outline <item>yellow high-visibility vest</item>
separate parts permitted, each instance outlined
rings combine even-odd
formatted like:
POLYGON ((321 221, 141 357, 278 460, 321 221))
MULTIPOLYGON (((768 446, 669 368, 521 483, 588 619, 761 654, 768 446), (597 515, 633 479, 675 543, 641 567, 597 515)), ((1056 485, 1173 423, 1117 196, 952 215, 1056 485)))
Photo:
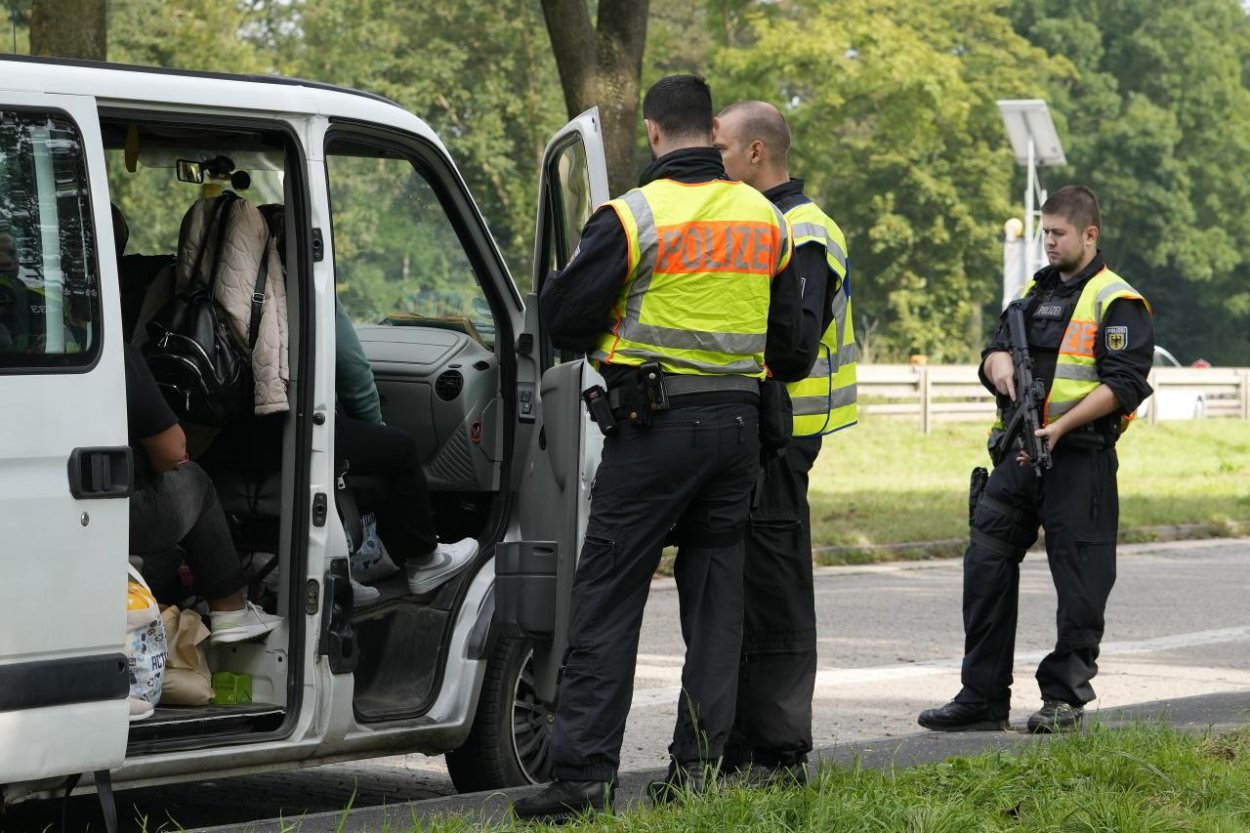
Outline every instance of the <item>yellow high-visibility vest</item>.
MULTIPOLYGON (((1096 368, 1095 345, 1098 339, 1108 337, 1101 324, 1112 302, 1122 299, 1141 300, 1152 314, 1150 303, 1117 274, 1105 267, 1087 281, 1082 290, 1067 326, 1059 349, 1054 376, 1044 407, 1043 424, 1047 425, 1072 409, 1101 384, 1096 368)), ((1121 416, 1120 433, 1126 431, 1135 416, 1135 412, 1121 416)), ((1023 289, 1020 297, 1025 297, 1033 288, 1035 281, 1030 280, 1023 289)), ((994 427, 1003 428, 1001 412, 994 427)))
MULTIPOLYGON (((787 385, 793 405, 794 437, 823 435, 857 424, 857 356, 852 317, 851 288, 845 238, 838 225, 810 200, 789 209, 785 214, 792 226, 795 248, 814 242, 825 248, 827 264, 837 277, 832 299, 833 319, 821 338, 818 357, 808 377, 787 385)), ((816 276, 804 276, 810 281, 816 276)))
POLYGON ((590 356, 602 365, 634 366, 657 360, 666 373, 766 377, 764 358, 772 277, 789 264, 793 249, 787 220, 766 198, 744 183, 720 180, 689 184, 661 178, 608 203, 619 217, 628 239, 628 272, 613 309, 612 329, 602 336, 590 356))

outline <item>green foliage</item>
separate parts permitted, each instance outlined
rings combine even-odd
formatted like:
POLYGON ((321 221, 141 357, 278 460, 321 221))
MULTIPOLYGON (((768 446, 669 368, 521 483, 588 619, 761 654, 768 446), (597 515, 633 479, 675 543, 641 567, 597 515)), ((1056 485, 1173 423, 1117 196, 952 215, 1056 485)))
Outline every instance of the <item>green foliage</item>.
POLYGON ((1099 193, 1104 213, 1104 249, 1110 263, 1154 302, 1158 340, 1189 361, 1201 355, 1219 364, 1250 364, 1250 260, 1250 181, 1243 174, 1250 166, 1250 21, 1237 0, 1194 0, 1181 5, 1163 0, 1015 0, 1011 14, 1017 30, 1052 54, 1068 56, 1077 71, 1069 78, 1048 86, 1047 92, 1059 119, 1070 166, 1051 177, 1052 187, 1069 182, 1086 182, 1099 193))
POLYGON ((520 284, 528 285, 537 202, 537 172, 546 140, 565 121, 560 88, 538 5, 524 0, 441 2, 430 0, 398 4, 367 0, 338 0, 332 3, 295 3, 292 14, 300 35, 281 40, 279 65, 284 73, 368 90, 389 97, 426 120, 438 132, 456 160, 520 284))
POLYGON ((792 174, 807 179, 809 193, 839 222, 848 237, 863 347, 870 359, 887 360, 921 352, 938 361, 967 360, 979 351, 982 308, 997 299, 1001 270, 1000 228, 1012 211, 1009 187, 1014 168, 995 105, 996 98, 1040 96, 1044 79, 1062 77, 1071 70, 1064 60, 1050 59, 1016 33, 990 0, 965 0, 936 4, 919 0, 849 0, 830 15, 819 2, 790 2, 785 15, 756 14, 752 43, 722 48, 715 53, 713 76, 720 102, 756 97, 781 104, 796 137, 790 158, 792 174))
MULTIPOLYGON (((1002 222, 1018 214, 1024 174, 1013 161, 995 103, 1000 98, 1041 97, 1049 100, 1071 165, 1044 172, 1050 190, 1073 181, 1092 184, 1104 202, 1104 250, 1111 264, 1154 301, 1159 341, 1187 361, 1202 356, 1218 364, 1250 364, 1250 167, 1250 21, 1238 0, 949 0, 847 0, 832 6, 819 0, 652 0, 642 86, 669 72, 703 72, 713 84, 718 107, 742 98, 761 98, 781 104, 796 134, 791 168, 847 233, 854 270, 858 332, 867 358, 884 361, 924 352, 934 361, 971 359, 998 307, 1002 222)), ((547 137, 564 121, 563 99, 541 10, 533 0, 385 3, 380 0, 192 0, 174 5, 151 0, 116 0, 110 4, 110 57, 121 62, 237 72, 275 72, 366 89, 390 97, 427 120, 449 146, 521 286, 529 283, 538 162, 547 137)), ((170 239, 191 194, 179 185, 139 191, 135 180, 112 172, 115 196, 125 210, 159 218, 138 228, 138 244, 170 239)), ((29 0, 7 3, 0 24, 16 21, 18 52, 28 50, 29 0)), ((409 249, 414 262, 438 262, 432 239, 386 240, 389 250, 409 249)), ((368 308, 381 309, 392 301, 379 285, 368 308)), ((635 160, 640 169, 648 154, 640 129, 635 160)))

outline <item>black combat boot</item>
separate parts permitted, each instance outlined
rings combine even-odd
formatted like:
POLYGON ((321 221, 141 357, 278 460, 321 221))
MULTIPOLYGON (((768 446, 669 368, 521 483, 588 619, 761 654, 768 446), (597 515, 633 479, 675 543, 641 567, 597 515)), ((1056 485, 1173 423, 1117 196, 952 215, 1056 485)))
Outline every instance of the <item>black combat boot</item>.
POLYGON ((918 722, 922 727, 937 731, 998 731, 1010 729, 1005 708, 985 703, 965 703, 953 700, 942 707, 924 710, 919 715, 918 722))
POLYGON ((1047 700, 1041 709, 1029 717, 1027 723, 1027 728, 1030 733, 1052 733, 1078 729, 1083 716, 1083 706, 1073 706, 1065 702, 1059 701, 1047 700))
POLYGON ((579 781, 555 780, 538 793, 516 802, 512 807, 517 818, 555 821, 577 816, 587 811, 610 812, 615 790, 615 781, 579 781))
POLYGON ((716 765, 704 762, 692 762, 681 765, 674 761, 670 763, 666 777, 662 780, 650 782, 647 788, 648 795, 652 803, 657 806, 676 802, 687 794, 700 794, 710 791, 715 782, 716 765))

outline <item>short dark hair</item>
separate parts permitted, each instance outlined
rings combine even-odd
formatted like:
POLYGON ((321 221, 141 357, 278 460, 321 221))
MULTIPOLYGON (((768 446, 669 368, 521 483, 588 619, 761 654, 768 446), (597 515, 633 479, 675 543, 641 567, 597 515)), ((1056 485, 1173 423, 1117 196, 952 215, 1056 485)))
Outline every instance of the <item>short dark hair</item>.
POLYGON ((1098 228, 1101 232, 1099 203, 1095 194, 1089 187, 1078 185, 1063 187, 1047 198, 1041 209, 1041 213, 1061 216, 1070 222, 1080 231, 1090 226, 1098 228))
POLYGON ((720 120, 737 113, 742 117, 740 138, 747 143, 758 140, 764 143, 772 157, 778 162, 784 163, 791 144, 791 133, 785 118, 775 106, 764 101, 750 100, 729 105, 719 115, 720 120))
POLYGON ((670 138, 693 137, 710 137, 712 130, 712 97, 710 88, 702 77, 693 75, 672 75, 661 79, 651 86, 644 97, 643 106, 644 118, 655 122, 662 134, 670 138))

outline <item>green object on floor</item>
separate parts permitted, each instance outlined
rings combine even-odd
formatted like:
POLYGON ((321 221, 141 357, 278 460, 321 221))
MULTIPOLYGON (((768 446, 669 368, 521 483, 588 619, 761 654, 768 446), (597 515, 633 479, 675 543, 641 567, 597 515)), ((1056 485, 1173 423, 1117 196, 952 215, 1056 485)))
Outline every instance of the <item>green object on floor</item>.
POLYGON ((213 694, 212 703, 218 705, 235 705, 252 703, 252 678, 250 674, 237 674, 229 672, 214 672, 212 676, 212 682, 213 694))

